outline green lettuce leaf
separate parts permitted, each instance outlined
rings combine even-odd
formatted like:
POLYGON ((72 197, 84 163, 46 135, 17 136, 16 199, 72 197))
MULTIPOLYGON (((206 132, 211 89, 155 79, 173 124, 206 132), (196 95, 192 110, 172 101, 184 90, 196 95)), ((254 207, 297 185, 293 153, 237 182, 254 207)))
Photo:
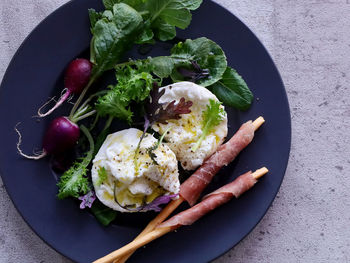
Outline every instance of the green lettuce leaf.
POLYGON ((93 74, 95 77, 100 75, 105 71, 113 68, 117 61, 119 61, 125 52, 137 38, 140 34, 143 27, 143 19, 139 13, 131 7, 123 3, 113 5, 112 17, 108 18, 110 12, 105 14, 103 18, 97 21, 92 29, 93 35, 91 42, 90 50, 91 62, 94 63, 93 74))
POLYGON ((105 226, 109 225, 112 221, 114 221, 117 215, 117 212, 108 207, 107 207, 97 200, 92 204, 91 210, 92 212, 96 218, 101 224, 105 226))
POLYGON ((220 46, 213 41, 203 37, 194 40, 188 39, 184 42, 180 42, 173 47, 171 51, 171 58, 175 61, 175 70, 172 71, 171 77, 175 82, 184 80, 184 78, 176 69, 177 68, 182 67, 192 69, 191 61, 196 61, 199 66, 203 69, 208 69, 210 74, 207 78, 201 79, 196 83, 202 86, 206 87, 211 85, 218 81, 222 76, 225 71, 227 66, 227 62, 226 57, 223 51, 220 46))
POLYGON ((247 110, 250 106, 253 99, 253 95, 243 78, 233 69, 228 66, 221 79, 215 83, 210 87, 209 87, 212 91, 218 98, 220 100, 225 104, 229 106, 234 107, 241 110, 247 110))

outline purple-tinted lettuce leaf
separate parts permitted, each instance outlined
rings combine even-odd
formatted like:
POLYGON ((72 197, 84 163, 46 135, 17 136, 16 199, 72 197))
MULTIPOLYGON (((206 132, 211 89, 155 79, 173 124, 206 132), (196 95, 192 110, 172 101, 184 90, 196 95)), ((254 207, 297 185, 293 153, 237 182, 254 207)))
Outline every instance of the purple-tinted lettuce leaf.
POLYGON ((92 205, 96 198, 95 192, 93 191, 89 191, 86 195, 82 196, 81 196, 77 199, 81 200, 80 209, 85 209, 87 207, 91 208, 92 205))
POLYGON ((169 203, 172 199, 178 196, 178 194, 175 194, 171 195, 165 195, 158 197, 150 203, 144 206, 141 210, 142 211, 152 211, 159 212, 163 209, 159 206, 161 205, 169 203))

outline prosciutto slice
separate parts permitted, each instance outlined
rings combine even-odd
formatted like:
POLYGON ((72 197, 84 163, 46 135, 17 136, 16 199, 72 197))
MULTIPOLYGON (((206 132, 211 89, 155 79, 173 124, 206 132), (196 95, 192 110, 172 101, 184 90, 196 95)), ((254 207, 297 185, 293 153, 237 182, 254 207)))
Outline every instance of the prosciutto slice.
POLYGON ((190 208, 172 217, 158 226, 159 228, 166 227, 170 227, 174 229, 183 225, 190 225, 206 214, 211 211, 232 199, 235 195, 236 198, 252 187, 257 181, 250 171, 240 176, 232 182, 205 196, 201 202, 190 208))
POLYGON ((196 202, 200 195, 205 188, 211 181, 215 175, 222 167, 227 165, 234 160, 239 153, 251 142, 254 136, 254 132, 255 130, 252 121, 247 121, 249 122, 244 123, 232 138, 226 143, 220 146, 216 152, 207 159, 204 162, 185 182, 181 184, 180 191, 180 196, 188 202, 192 207, 196 202))

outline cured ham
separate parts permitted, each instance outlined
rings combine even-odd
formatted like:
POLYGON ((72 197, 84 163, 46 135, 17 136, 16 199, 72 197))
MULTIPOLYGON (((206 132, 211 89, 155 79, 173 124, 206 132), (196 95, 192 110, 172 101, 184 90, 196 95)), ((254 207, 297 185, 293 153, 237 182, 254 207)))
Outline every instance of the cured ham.
POLYGON ((268 172, 267 168, 263 167, 253 173, 249 172, 242 175, 232 182, 224 186, 204 197, 203 201, 196 205, 176 215, 164 222, 154 229, 137 238, 133 241, 121 248, 93 262, 95 263, 120 262, 120 261, 124 262, 125 256, 128 256, 137 249, 166 234, 174 230, 183 225, 190 225, 207 213, 219 206, 227 202, 235 196, 237 197, 252 187, 256 183, 258 178, 259 178, 268 172))
MULTIPOLYGON (((195 173, 180 186, 180 196, 178 199, 174 200, 167 205, 146 227, 135 239, 134 242, 145 242, 147 235, 153 233, 153 239, 164 234, 163 227, 160 232, 155 233, 157 229, 155 228, 159 225, 185 200, 193 205, 199 197, 203 190, 210 182, 216 173, 224 166, 231 162, 239 153, 243 149, 251 142, 254 136, 254 132, 265 122, 264 118, 260 116, 253 122, 249 121, 242 125, 235 135, 226 143, 219 147, 218 151, 220 154, 216 153, 207 159, 195 173)), ((124 263, 131 255, 134 252, 135 248, 129 250, 124 256, 118 259, 118 263, 124 263)), ((117 251, 114 252, 117 254, 112 253, 108 256, 112 257, 118 255, 117 251)))
POLYGON ((252 121, 247 121, 249 122, 244 123, 232 138, 226 143, 220 146, 218 150, 205 161, 185 182, 181 185, 180 192, 180 196, 183 198, 192 206, 196 203, 200 195, 207 185, 210 183, 212 179, 222 167, 227 165, 234 160, 239 153, 251 142, 254 136, 255 127, 252 121))
POLYGON ((240 176, 232 182, 205 196, 201 202, 191 208, 179 213, 168 220, 164 222, 158 226, 159 228, 166 227, 176 228, 183 225, 190 225, 206 214, 211 211, 232 199, 234 197, 238 198, 242 194, 246 191, 253 187, 257 180, 252 174, 251 171, 240 176))

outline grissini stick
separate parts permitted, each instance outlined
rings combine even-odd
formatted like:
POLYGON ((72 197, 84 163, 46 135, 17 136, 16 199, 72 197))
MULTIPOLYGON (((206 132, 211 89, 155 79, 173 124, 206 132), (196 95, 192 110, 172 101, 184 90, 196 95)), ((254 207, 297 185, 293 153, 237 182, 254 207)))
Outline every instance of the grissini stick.
POLYGON ((206 214, 211 211, 232 199, 234 196, 238 197, 246 191, 253 187, 257 180, 258 179, 268 172, 268 168, 264 167, 257 170, 253 173, 251 171, 244 174, 235 179, 234 181, 228 184, 205 196, 201 202, 194 206, 172 217, 158 226, 152 231, 140 237, 123 247, 93 262, 95 263, 106 263, 113 262, 158 238, 178 228, 183 225, 190 225, 192 224, 206 214))
MULTIPOLYGON (((242 125, 233 137, 226 143, 219 147, 218 151, 208 158, 194 174, 181 185, 180 195, 178 199, 172 201, 156 216, 136 238, 137 239, 155 229, 155 227, 164 221, 182 202, 187 201, 193 205, 209 182, 210 182, 214 175, 224 166, 233 161, 240 152, 252 141, 255 132, 265 121, 261 115, 253 122, 250 121, 242 125), (220 157, 225 154, 225 161, 220 157), (206 178, 203 178, 203 170, 205 172, 206 178), (210 174, 207 173, 208 170, 210 174)), ((132 253, 116 261, 119 263, 124 263, 132 254, 132 253)))

